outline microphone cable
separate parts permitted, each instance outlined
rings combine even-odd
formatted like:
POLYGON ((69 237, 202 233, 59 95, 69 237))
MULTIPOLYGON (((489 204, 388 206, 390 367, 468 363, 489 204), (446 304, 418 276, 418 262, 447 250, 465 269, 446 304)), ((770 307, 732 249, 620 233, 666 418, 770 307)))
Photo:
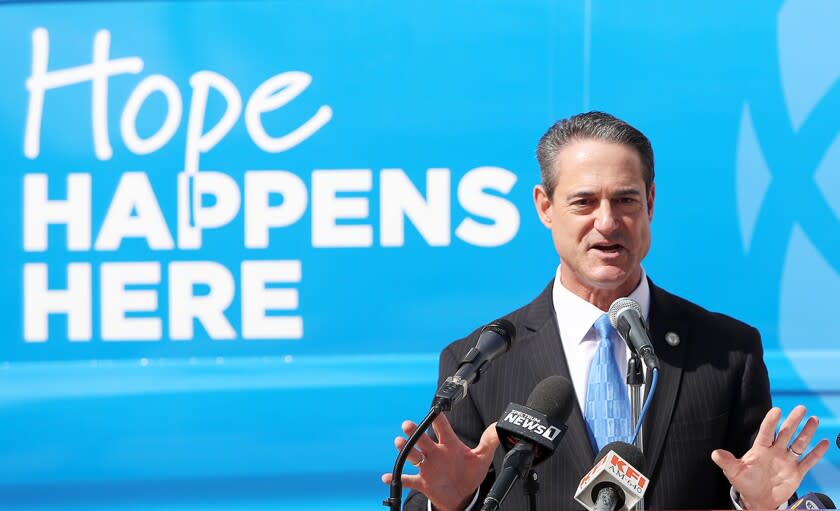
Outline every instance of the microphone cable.
POLYGON ((652 375, 652 381, 650 390, 640 413, 631 442, 631 444, 635 444, 639 435, 643 422, 656 391, 659 377, 659 370, 654 367, 652 375))

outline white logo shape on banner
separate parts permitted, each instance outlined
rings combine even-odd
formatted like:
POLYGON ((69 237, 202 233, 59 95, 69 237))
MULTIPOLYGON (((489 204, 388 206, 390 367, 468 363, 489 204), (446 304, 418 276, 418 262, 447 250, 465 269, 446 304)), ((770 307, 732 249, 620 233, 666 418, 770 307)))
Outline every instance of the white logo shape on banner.
MULTIPOLYGON (((736 180, 739 222, 745 254, 771 260, 778 255, 781 267, 775 270, 779 272, 779 343, 798 375, 808 388, 818 390, 836 387, 836 376, 813 370, 818 357, 840 346, 840 332, 835 328, 819 328, 837 314, 836 301, 823 298, 840 295, 840 138, 840 114, 835 107, 840 89, 840 36, 835 27, 840 26, 840 3, 832 0, 785 1, 778 14, 777 36, 780 86, 790 125, 767 125, 766 119, 784 119, 784 115, 765 115, 756 102, 743 104, 736 160, 736 180), (763 240, 769 222, 792 222, 788 240, 763 240), (755 247, 760 244, 764 247, 774 245, 784 247, 781 254, 763 254, 755 247), (787 200, 779 200, 779 190, 773 193, 775 179, 787 200), (792 142, 782 149, 782 158, 777 146, 785 140, 792 142)), ((840 468, 823 461, 809 473, 824 488, 836 485, 840 477, 840 468)), ((823 399, 821 404, 836 416, 840 416, 839 402, 823 399)))

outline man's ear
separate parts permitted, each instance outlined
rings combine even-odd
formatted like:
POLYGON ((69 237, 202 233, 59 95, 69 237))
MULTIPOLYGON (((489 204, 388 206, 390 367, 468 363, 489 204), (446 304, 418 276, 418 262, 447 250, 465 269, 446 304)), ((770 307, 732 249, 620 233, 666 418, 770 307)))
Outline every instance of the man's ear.
POLYGON ((649 221, 652 221, 654 209, 655 192, 656 190, 655 183, 652 183, 651 186, 650 191, 648 195, 648 211, 649 221))
POLYGON ((542 185, 536 185, 533 190, 533 198, 536 211, 541 222, 546 228, 551 228, 552 224, 552 212, 553 205, 548 195, 542 185))

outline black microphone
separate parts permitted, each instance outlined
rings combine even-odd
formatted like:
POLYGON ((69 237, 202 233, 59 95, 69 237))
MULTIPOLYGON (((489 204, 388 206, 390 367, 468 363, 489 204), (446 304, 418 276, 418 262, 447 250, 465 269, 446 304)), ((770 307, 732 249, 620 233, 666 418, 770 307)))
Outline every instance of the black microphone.
POLYGON ((445 411, 450 409, 453 404, 466 396, 469 385, 478 381, 481 375, 495 358, 508 351, 515 336, 515 327, 511 322, 505 319, 499 319, 492 322, 483 328, 476 343, 475 347, 471 348, 459 365, 455 375, 448 377, 441 386, 434 397, 433 404, 445 411))
POLYGON ((551 456, 561 440, 568 427, 564 424, 570 414, 575 398, 574 390, 570 381, 562 376, 550 376, 537 384, 530 394, 526 406, 510 403, 497 423, 496 429, 502 445, 508 452, 504 459, 501 469, 483 504, 482 511, 493 511, 497 510, 518 479, 526 477, 531 468, 551 456))
POLYGON ((608 312, 610 322, 633 351, 639 355, 650 370, 659 368, 659 362, 654 352, 646 326, 641 315, 641 308, 635 300, 628 298, 619 298, 612 303, 608 312))
POLYGON ((450 409, 453 404, 466 396, 468 387, 471 383, 476 382, 492 360, 509 350, 512 340, 515 336, 515 326, 507 319, 499 319, 483 327, 475 346, 471 348, 459 365, 455 375, 446 378, 434 397, 430 411, 410 436, 400 451, 394 466, 389 498, 383 501, 383 505, 395 511, 399 511, 402 498, 402 471, 409 452, 439 414, 450 409))
POLYGON ((839 450, 840 448, 840 435, 839 433, 836 439, 836 444, 839 450))
POLYGON ((792 510, 796 509, 823 510, 836 509, 835 505, 829 497, 821 493, 809 493, 799 499, 786 509, 792 510))
POLYGON ((623 442, 612 442, 601 449, 596 458, 597 462, 594 466, 581 480, 575 495, 575 499, 590 511, 613 511, 630 509, 642 498, 649 485, 649 480, 644 474, 646 462, 644 456, 640 450, 633 445, 623 442))

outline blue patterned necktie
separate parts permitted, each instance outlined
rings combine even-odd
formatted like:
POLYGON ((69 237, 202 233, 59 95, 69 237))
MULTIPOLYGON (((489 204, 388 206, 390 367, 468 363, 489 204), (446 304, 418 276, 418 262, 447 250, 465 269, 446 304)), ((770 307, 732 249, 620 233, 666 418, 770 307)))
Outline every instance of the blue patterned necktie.
POLYGON ((591 363, 588 382, 584 415, 593 443, 593 450, 597 453, 604 446, 613 441, 630 442, 632 433, 630 406, 626 383, 622 379, 617 363, 613 355, 613 342, 618 341, 618 334, 609 321, 607 314, 603 314, 594 324, 598 339, 597 351, 591 363))

